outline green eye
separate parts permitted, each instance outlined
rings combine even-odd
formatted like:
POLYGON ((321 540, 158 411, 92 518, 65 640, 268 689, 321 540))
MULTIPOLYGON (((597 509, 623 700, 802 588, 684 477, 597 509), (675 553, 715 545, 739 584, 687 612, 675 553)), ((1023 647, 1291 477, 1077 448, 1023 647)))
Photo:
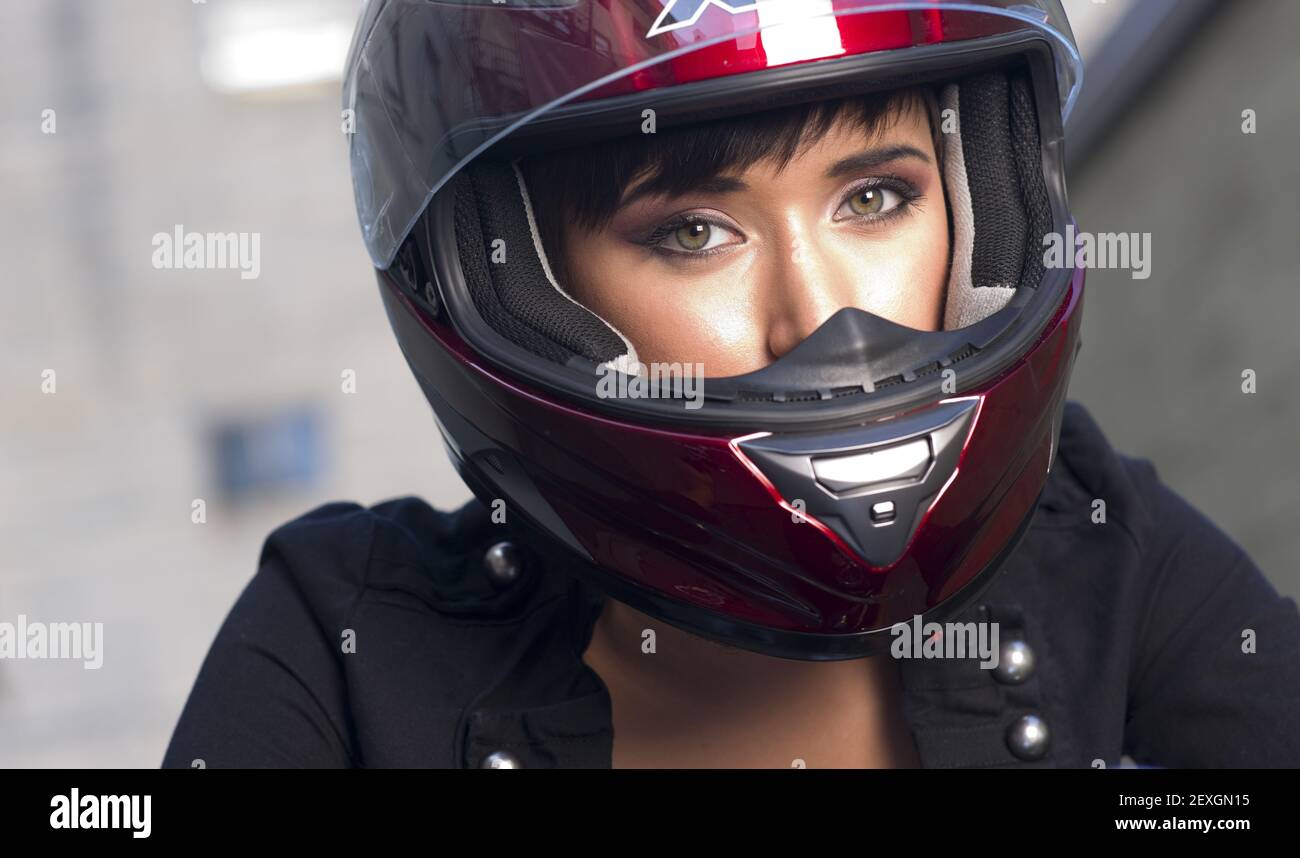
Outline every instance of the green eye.
POLYGON ((884 208, 884 192, 878 188, 866 188, 854 194, 848 200, 850 207, 856 214, 865 215, 877 214, 884 208))
POLYGON ((857 218, 870 223, 888 216, 892 212, 910 203, 912 199, 918 198, 919 194, 910 195, 896 189, 877 184, 860 188, 845 198, 836 214, 836 218, 850 219, 857 218))
POLYGON ((704 259, 714 251, 737 245, 744 244, 744 237, 730 227, 699 216, 683 216, 668 221, 653 231, 642 243, 659 253, 674 256, 680 259, 704 259))
POLYGON ((697 251, 707 247, 711 238, 712 231, 708 222, 696 221, 685 224, 674 231, 674 236, 678 244, 686 250, 697 251))

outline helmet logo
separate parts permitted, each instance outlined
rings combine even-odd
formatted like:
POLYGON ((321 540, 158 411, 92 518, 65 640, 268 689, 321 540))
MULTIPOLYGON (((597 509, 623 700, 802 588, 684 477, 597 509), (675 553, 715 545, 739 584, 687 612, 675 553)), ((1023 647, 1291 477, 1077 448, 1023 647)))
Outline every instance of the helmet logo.
POLYGON ((759 5, 758 0, 751 2, 741 2, 741 0, 667 0, 662 11, 646 35, 649 38, 694 25, 709 6, 718 7, 733 15, 756 10, 759 5))

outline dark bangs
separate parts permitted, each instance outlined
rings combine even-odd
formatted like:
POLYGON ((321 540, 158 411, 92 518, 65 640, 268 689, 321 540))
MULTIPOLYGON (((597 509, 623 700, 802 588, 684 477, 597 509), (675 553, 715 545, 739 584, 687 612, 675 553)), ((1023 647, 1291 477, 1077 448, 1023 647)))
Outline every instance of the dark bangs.
POLYGON ((542 240, 558 277, 563 250, 561 240, 565 220, 587 231, 601 228, 616 212, 625 193, 633 181, 653 194, 682 195, 705 181, 730 172, 740 172, 761 161, 770 161, 781 170, 806 146, 821 138, 840 120, 870 136, 885 130, 913 107, 928 112, 937 155, 942 156, 937 99, 929 88, 914 88, 797 105, 650 134, 636 134, 587 146, 524 158, 519 165, 529 189, 542 240))

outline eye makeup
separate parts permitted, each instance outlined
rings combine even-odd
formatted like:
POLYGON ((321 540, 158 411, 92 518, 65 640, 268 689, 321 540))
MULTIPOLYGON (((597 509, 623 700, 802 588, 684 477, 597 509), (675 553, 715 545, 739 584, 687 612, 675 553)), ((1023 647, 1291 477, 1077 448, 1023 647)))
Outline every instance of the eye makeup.
MULTIPOLYGON (((659 255, 673 259, 704 259, 745 242, 744 235, 738 226, 710 211, 686 210, 675 214, 659 222, 653 228, 631 236, 631 241, 659 255), (719 235, 736 235, 740 240, 712 243, 719 235), (696 232, 683 236, 679 232, 693 228, 696 232), (679 247, 671 246, 675 239, 679 247)), ((855 221, 865 225, 882 224, 907 215, 916 203, 924 198, 924 193, 912 182, 894 173, 866 178, 853 183, 838 195, 836 207, 831 216, 833 222, 855 221), (881 195, 881 209, 877 211, 860 211, 853 204, 854 198, 874 191, 881 195)))

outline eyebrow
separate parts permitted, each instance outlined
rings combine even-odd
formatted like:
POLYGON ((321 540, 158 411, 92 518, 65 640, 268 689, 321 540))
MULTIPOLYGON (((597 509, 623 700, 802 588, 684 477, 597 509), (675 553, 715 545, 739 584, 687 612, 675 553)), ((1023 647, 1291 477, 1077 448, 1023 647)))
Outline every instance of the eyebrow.
POLYGON ((921 150, 911 145, 896 145, 865 151, 839 160, 826 171, 827 178, 838 178, 842 176, 874 168, 893 161, 907 159, 915 159, 927 164, 932 163, 931 158, 921 150))
MULTIPOLYGON (((826 170, 826 178, 834 178, 878 167, 889 162, 906 159, 918 160, 926 164, 932 163, 931 158, 918 148, 910 145, 896 145, 861 152, 839 160, 826 170)), ((706 193, 731 193, 747 190, 749 185, 737 178, 726 176, 713 176, 695 186, 694 191, 706 193)), ((627 206, 639 199, 660 192, 656 176, 639 183, 619 201, 619 208, 627 206)))
MULTIPOLYGON (((731 193, 748 189, 748 185, 738 178, 725 176, 714 176, 697 184, 693 190, 698 192, 711 193, 731 193)), ((643 197, 653 195, 659 192, 658 183, 654 177, 641 182, 630 191, 619 202, 619 207, 624 207, 643 197)))

